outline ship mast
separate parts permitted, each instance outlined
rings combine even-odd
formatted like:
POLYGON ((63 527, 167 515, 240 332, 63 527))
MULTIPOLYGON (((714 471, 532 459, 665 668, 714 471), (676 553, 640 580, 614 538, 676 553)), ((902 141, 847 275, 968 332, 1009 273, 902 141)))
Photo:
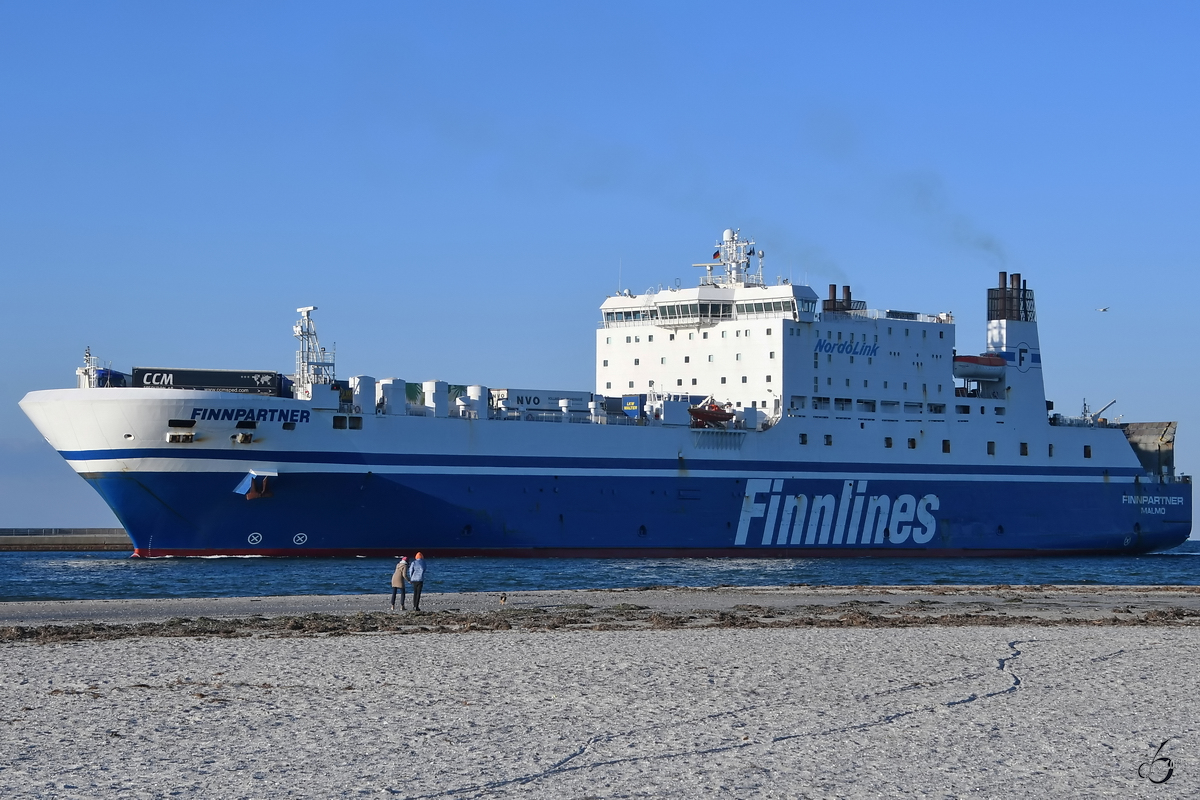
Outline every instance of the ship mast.
POLYGON ((691 266, 705 268, 707 272, 700 285, 721 286, 765 286, 762 275, 764 252, 755 250, 755 241, 751 239, 743 239, 740 234, 740 229, 726 229, 716 245, 717 249, 711 262, 696 264, 691 266), (751 259, 757 255, 759 262, 757 272, 751 272, 751 259), (723 274, 713 275, 713 269, 719 263, 723 268, 723 274))
POLYGON ((293 327, 294 335, 301 344, 296 354, 296 371, 293 378, 297 388, 297 397, 311 400, 311 386, 329 384, 335 381, 335 353, 320 346, 314 322, 310 314, 318 308, 311 306, 296 309, 302 316, 293 327))

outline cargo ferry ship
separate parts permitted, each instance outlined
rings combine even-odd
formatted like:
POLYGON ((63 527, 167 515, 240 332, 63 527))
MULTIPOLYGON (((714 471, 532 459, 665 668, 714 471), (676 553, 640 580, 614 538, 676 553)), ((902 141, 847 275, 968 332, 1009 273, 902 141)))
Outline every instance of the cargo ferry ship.
POLYGON ((74 388, 30 392, 20 405, 46 439, 110 505, 142 557, 221 555, 332 556, 401 554, 626 557, 721 556, 958 556, 1141 553, 1178 546, 1191 531, 1191 481, 1173 468, 1174 423, 1116 423, 1086 408, 1078 415, 1057 414, 1046 400, 1033 292, 1018 274, 1003 274, 987 294, 986 346, 975 354, 959 356, 953 315, 873 308, 833 285, 823 300, 811 287, 763 280, 763 251, 732 228, 723 232, 697 286, 619 293, 604 300, 596 336, 596 391, 528 390, 336 374, 334 353, 320 346, 311 307, 303 308, 292 333, 300 341, 293 373, 135 367, 129 373, 106 368, 88 352, 74 388))

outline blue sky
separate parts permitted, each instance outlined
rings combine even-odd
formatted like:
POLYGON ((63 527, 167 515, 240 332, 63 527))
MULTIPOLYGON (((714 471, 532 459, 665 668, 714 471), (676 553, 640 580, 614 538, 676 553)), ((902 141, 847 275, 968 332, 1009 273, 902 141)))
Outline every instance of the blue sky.
POLYGON ((960 353, 984 348, 984 292, 1001 269, 1021 272, 1037 294, 1047 389, 1058 410, 1075 412, 1084 397, 1132 420, 1180 420, 1178 463, 1188 473, 1200 468, 1200 415, 1192 312, 1199 292, 1200 7, 1193 3, 354 3, 0 3, 0 329, 8 354, 0 398, 0 526, 114 526, 107 508, 43 441, 15 404, 30 389, 70 386, 85 345, 112 364, 292 369, 294 308, 315 303, 321 338, 338 344, 339 372, 503 386, 593 389, 593 337, 600 302, 622 282, 636 291, 680 278, 689 283, 723 227, 740 227, 768 251, 766 272, 822 286, 848 282, 869 306, 956 313, 960 353))

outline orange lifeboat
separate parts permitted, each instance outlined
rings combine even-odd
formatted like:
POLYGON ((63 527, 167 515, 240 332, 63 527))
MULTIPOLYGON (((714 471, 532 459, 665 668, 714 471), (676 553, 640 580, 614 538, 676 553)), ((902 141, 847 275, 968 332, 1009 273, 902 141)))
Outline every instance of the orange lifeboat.
POLYGON ((689 407, 688 411, 692 418, 694 427, 708 427, 719 426, 733 419, 736 414, 712 402, 706 402, 695 406, 689 407))
POLYGON ((977 356, 955 356, 953 360, 953 376, 960 379, 979 380, 998 380, 1003 378, 1007 363, 1004 358, 994 355, 984 354, 977 356))

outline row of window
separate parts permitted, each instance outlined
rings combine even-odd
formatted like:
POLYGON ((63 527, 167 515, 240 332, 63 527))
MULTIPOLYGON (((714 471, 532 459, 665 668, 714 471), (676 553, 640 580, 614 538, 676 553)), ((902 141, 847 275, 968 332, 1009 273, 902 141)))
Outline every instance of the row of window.
MULTIPOLYGON (((698 378, 690 378, 690 385, 694 386, 698 385, 698 378)), ((684 379, 678 378, 675 386, 684 386, 684 379)), ((748 384, 748 376, 741 376, 741 384, 748 384)), ((772 375, 765 376, 765 383, 772 383, 772 375)), ((628 381, 628 388, 631 389, 635 388, 635 381, 628 381)), ((720 384, 724 385, 727 384, 727 378, 723 376, 720 379, 720 384)), ((605 383, 605 389, 612 389, 612 381, 605 383)), ((653 381, 648 382, 648 388, 653 388, 653 381)))
MULTIPOLYGON (((945 414, 946 406, 940 403, 903 402, 895 400, 884 400, 880 401, 864 399, 836 398, 813 396, 811 400, 811 410, 831 410, 840 411, 849 411, 856 410, 860 413, 875 413, 877 407, 885 413, 899 413, 902 409, 905 414, 919 414, 926 410, 931 414, 940 415, 945 414)), ((791 396, 790 407, 794 409, 805 409, 810 399, 804 396, 791 396)))
MULTIPOLYGON (((707 356, 708 363, 715 363, 715 356, 711 354, 707 356)), ((660 365, 667 365, 667 357, 660 357, 660 365)), ((690 356, 683 356, 683 363, 690 364, 690 356)), ((640 366, 640 358, 633 359, 633 366, 640 366)), ((609 367, 609 361, 607 358, 602 361, 602 367, 609 367)), ((775 351, 769 351, 769 359, 775 359, 775 351)), ((741 353, 735 353, 735 361, 741 361, 741 353)))
MULTIPOLYGON (((734 337, 739 338, 744 337, 749 338, 751 334, 751 329, 739 329, 734 331, 734 337)), ((641 335, 628 335, 624 338, 626 343, 640 343, 641 335)), ((697 332, 689 332, 687 336, 688 340, 694 340, 697 332)), ((708 339, 710 335, 708 331, 701 332, 701 339, 708 339)), ((728 329, 721 331, 721 338, 728 338, 728 329)), ((670 341, 676 341, 676 334, 672 333, 668 335, 670 341)), ((646 337, 648 342, 652 343, 654 340, 654 335, 650 334, 646 337)), ((767 328, 764 333, 769 336, 772 335, 772 328, 767 328)), ((606 337, 606 344, 612 344, 612 336, 606 337)))
MULTIPOLYGON (((986 444, 986 454, 993 457, 996 453, 996 443, 989 440, 986 444)), ((1027 442, 1020 442, 1019 447, 1019 455, 1024 456, 1029 456, 1029 446, 1027 442)), ((942 452, 947 454, 951 453, 951 439, 942 439, 942 452)), ((1089 460, 1092 456, 1092 445, 1083 445, 1083 457, 1089 460)), ((917 449, 917 439, 910 436, 907 440, 907 449, 917 449)), ((891 449, 894 445, 893 437, 884 437, 884 449, 891 449)), ((808 433, 799 433, 799 445, 808 445, 808 433)), ((824 434, 824 442, 825 446, 833 446, 833 434, 824 434)), ((1048 447, 1048 457, 1054 457, 1054 444, 1050 443, 1048 447)))
MULTIPOLYGON (((604 312, 604 322, 610 322, 704 319, 729 320, 734 318, 735 304, 723 303, 694 302, 661 305, 654 308, 604 312)), ((752 313, 795 313, 795 304, 792 300, 736 303, 737 314, 752 313)), ((815 310, 814 304, 807 311, 815 310)))

